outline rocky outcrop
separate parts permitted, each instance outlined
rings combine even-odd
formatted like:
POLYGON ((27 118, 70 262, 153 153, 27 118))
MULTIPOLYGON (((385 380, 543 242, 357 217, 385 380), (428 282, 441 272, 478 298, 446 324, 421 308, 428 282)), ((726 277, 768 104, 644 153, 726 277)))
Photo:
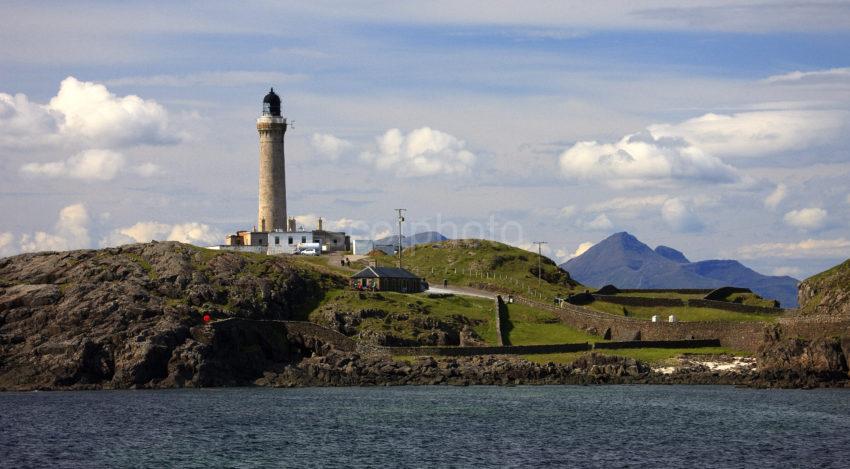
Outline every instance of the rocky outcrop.
POLYGON ((293 350, 287 337, 243 327, 213 334, 214 340, 207 343, 196 333, 205 313, 217 320, 229 318, 273 319, 298 319, 310 305, 318 302, 329 285, 341 285, 342 279, 298 266, 284 258, 211 251, 171 242, 130 245, 111 249, 28 254, 0 259, 0 389, 119 388, 233 384, 255 379, 266 361, 276 361, 293 350), (232 347, 252 348, 269 360, 231 358, 232 347))
POLYGON ((828 270, 807 279, 798 286, 798 300, 801 312, 806 315, 825 315, 843 317, 850 317, 850 259, 843 263, 828 270))
POLYGON ((370 344, 389 347, 473 345, 484 343, 472 328, 482 322, 457 314, 449 316, 435 317, 421 301, 407 301, 400 304, 378 292, 345 292, 349 295, 358 295, 359 299, 365 303, 379 306, 359 307, 349 301, 330 301, 324 304, 313 317, 317 322, 326 327, 370 344))
POLYGON ((276 371, 268 371, 254 383, 263 386, 285 387, 302 386, 363 386, 386 385, 497 385, 544 384, 613 384, 649 380, 651 375, 649 367, 633 359, 592 354, 583 357, 568 365, 533 363, 519 358, 507 356, 483 356, 436 359, 431 357, 422 357, 407 361, 398 361, 389 357, 348 354, 332 351, 325 355, 316 355, 276 371))

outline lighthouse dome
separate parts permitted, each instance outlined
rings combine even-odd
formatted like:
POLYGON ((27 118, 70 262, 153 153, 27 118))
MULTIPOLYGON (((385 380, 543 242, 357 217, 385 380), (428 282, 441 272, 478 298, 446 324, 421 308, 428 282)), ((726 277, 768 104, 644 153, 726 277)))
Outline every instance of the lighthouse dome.
POLYGON ((263 102, 263 116, 274 116, 278 117, 281 116, 281 101, 279 96, 274 92, 273 88, 271 88, 268 94, 264 97, 263 102))

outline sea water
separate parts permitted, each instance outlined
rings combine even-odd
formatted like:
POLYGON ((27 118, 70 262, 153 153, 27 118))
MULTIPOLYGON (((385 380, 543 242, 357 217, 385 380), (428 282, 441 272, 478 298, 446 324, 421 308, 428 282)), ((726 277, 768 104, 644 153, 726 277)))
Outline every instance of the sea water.
POLYGON ((16 467, 538 467, 850 467, 850 390, 759 390, 714 386, 542 386, 538 387, 414 387, 278 389, 252 388, 185 390, 0 393, 0 467, 16 467))

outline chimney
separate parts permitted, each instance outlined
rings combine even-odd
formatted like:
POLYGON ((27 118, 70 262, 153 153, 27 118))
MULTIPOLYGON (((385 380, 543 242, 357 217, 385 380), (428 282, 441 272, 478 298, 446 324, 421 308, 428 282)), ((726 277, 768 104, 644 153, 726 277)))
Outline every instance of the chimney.
POLYGON ((290 218, 288 218, 288 230, 286 231, 293 232, 297 231, 296 228, 296 221, 294 217, 290 218))
POLYGON ((318 231, 323 231, 323 221, 321 217, 319 217, 318 220, 318 231))

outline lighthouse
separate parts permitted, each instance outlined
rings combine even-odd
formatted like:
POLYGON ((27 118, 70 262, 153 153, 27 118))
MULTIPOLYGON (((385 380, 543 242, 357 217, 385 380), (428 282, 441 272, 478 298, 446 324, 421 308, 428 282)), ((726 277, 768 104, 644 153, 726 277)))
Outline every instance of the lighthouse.
POLYGON ((282 116, 280 98, 272 88, 263 100, 262 115, 257 119, 256 124, 259 135, 259 189, 257 223, 253 230, 240 230, 225 236, 225 244, 210 248, 275 255, 288 254, 320 255, 325 252, 349 251, 351 247, 350 237, 345 233, 325 230, 323 220, 319 217, 316 229, 297 224, 296 218, 287 218, 284 136, 288 126, 287 119, 282 116))
POLYGON ((281 114, 281 99, 272 88, 263 100, 262 115, 258 118, 256 124, 259 135, 259 200, 257 224, 257 230, 261 232, 282 231, 287 229, 286 187, 285 174, 284 137, 287 128, 287 120, 281 114))

